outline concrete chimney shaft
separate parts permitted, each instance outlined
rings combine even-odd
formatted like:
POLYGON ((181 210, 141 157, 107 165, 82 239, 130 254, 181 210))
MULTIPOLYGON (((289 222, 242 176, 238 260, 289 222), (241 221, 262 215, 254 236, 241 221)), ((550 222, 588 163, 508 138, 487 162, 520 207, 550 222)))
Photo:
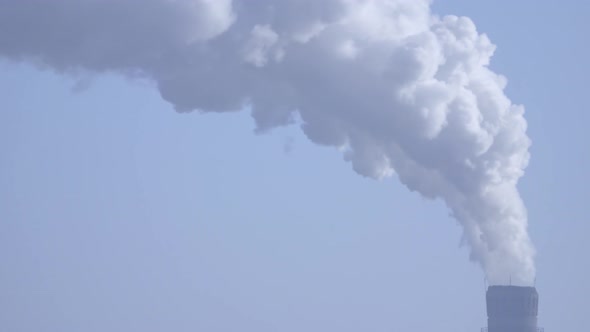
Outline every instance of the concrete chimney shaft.
POLYGON ((537 332, 538 294, 534 287, 506 286, 489 286, 486 295, 488 322, 488 332, 537 332))

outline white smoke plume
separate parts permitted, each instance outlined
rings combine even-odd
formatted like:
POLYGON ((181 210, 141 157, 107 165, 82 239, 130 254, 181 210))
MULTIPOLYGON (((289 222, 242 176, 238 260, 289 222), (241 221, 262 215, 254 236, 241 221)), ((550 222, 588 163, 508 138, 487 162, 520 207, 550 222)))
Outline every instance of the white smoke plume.
POLYGON ((504 93, 506 79, 487 68, 495 47, 485 35, 479 34, 470 18, 452 16, 438 17, 430 12, 430 0, 255 0, 0 0, 0 57, 30 62, 62 72, 115 72, 127 75, 141 75, 154 81, 163 97, 179 111, 223 112, 251 109, 259 132, 290 124, 300 117, 304 134, 315 143, 340 148, 357 173, 377 179, 396 174, 403 184, 426 197, 443 199, 464 229, 464 237, 471 249, 471 258, 480 264, 491 283, 503 283, 511 276, 514 284, 530 284, 534 277, 534 250, 528 235, 526 210, 517 190, 517 184, 529 159, 529 146, 522 106, 512 104, 504 93))

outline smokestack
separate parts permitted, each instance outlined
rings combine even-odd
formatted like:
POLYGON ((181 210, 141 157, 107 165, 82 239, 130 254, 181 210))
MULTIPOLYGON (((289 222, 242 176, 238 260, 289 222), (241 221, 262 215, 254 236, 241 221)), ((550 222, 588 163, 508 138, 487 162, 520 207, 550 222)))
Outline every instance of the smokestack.
POLYGON ((487 307, 488 325, 487 332, 535 332, 539 331, 537 325, 538 303, 538 294, 535 287, 507 286, 490 286, 487 291, 486 298, 487 307))

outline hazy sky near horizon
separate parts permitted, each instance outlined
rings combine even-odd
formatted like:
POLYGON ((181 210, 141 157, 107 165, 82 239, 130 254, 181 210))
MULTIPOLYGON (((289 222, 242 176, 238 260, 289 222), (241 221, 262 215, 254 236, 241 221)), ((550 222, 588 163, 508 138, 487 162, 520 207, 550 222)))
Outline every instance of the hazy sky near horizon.
MULTIPOLYGON (((295 125, 260 135, 253 134, 254 123, 247 112, 224 114, 177 114, 149 83, 110 75, 71 78, 25 64, 0 60, 0 330, 19 332, 40 331, 327 331, 477 331, 485 324, 483 275, 479 267, 468 261, 468 250, 460 245, 461 230, 441 202, 425 200, 391 179, 376 182, 353 173, 338 151, 311 144, 295 125)), ((468 16, 498 46, 490 67, 508 78, 507 95, 516 103, 525 105, 531 140, 531 162, 519 186, 529 214, 530 232, 537 251, 537 284, 540 295, 540 324, 548 331, 589 331, 590 324, 585 318, 590 280, 587 205, 590 157, 586 96, 590 49, 583 35, 590 30, 590 4, 578 1, 483 1, 435 0, 434 13, 468 16)))

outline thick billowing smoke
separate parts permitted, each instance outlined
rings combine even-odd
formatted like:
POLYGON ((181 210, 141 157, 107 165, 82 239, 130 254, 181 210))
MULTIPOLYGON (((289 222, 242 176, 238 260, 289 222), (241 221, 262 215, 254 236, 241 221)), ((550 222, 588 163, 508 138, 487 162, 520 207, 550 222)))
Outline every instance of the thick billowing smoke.
POLYGON ((396 174, 404 185, 426 197, 443 199, 464 229, 464 236, 471 249, 471 258, 479 263, 492 283, 503 283, 511 277, 514 284, 530 284, 534 277, 533 248, 527 233, 527 215, 516 186, 528 161, 529 140, 522 106, 512 104, 503 91, 507 79, 489 70, 488 65, 495 48, 485 35, 479 35, 471 19, 452 16, 441 18, 431 14, 429 0, 255 0, 0 0, 0 56, 14 60, 28 61, 63 72, 90 71, 141 75, 155 81, 162 96, 180 112, 192 111, 221 112, 251 109, 259 132, 290 124, 298 118, 307 137, 315 143, 339 148, 357 173, 377 179, 396 174))

